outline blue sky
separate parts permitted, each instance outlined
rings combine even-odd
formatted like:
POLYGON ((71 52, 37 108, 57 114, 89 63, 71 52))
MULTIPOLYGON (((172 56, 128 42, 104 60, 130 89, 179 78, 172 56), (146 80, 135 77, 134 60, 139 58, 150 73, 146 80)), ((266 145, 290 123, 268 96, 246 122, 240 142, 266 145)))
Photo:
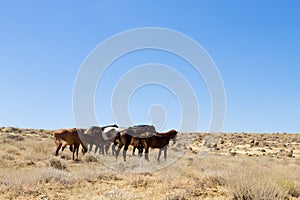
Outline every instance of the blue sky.
MULTIPOLYGON (((81 64, 88 55, 97 45, 113 35, 130 29, 146 27, 160 27, 176 30, 192 38, 205 48, 219 69, 226 91, 226 116, 223 132, 299 132, 300 96, 299 90, 300 86, 300 1, 294 1, 63 1, 0 1, 0 89, 1 93, 0 104, 0 126, 10 126, 53 129, 74 126, 72 107, 72 97, 74 82, 81 64)), ((122 57, 112 65, 98 85, 95 98, 95 106, 99 123, 104 124, 114 123, 109 100, 114 85, 123 72, 143 63, 153 62, 167 64, 173 67, 187 78, 195 91, 198 99, 201 114, 199 131, 207 131, 210 118, 210 97, 203 80, 192 72, 187 63, 167 53, 153 50, 145 50, 122 57)), ((178 126, 180 113, 177 100, 170 92, 156 85, 149 85, 134 93, 129 104, 130 113, 136 123, 150 123, 148 113, 150 105, 162 104, 168 112, 165 129, 178 126), (146 95, 152 93, 151 98, 146 95)))

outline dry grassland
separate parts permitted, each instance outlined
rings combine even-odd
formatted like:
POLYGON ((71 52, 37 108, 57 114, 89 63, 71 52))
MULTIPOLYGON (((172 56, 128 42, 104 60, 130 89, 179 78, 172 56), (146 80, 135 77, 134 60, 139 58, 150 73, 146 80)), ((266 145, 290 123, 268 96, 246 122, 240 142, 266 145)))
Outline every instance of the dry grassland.
POLYGON ((151 150, 150 161, 131 156, 131 151, 127 152, 128 158, 127 163, 122 162, 122 156, 117 160, 110 155, 105 156, 91 153, 82 156, 80 151, 79 161, 74 162, 71 158, 71 152, 67 149, 57 157, 54 157, 55 145, 51 138, 52 131, 44 130, 18 129, 10 127, 2 127, 0 131, 0 199, 95 199, 99 200, 110 199, 170 199, 174 200, 185 199, 243 199, 247 200, 266 199, 300 199, 300 134, 255 134, 243 133, 214 135, 197 133, 189 134, 179 134, 176 145, 171 145, 168 152, 168 161, 159 163, 156 160, 158 150, 151 150))

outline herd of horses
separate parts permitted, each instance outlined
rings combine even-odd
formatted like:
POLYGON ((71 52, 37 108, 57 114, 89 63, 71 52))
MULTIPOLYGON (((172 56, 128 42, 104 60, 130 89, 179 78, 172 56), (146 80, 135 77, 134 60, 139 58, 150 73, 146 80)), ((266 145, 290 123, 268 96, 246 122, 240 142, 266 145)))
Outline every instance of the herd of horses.
POLYGON ((84 154, 89 151, 92 151, 94 146, 94 153, 101 153, 106 156, 109 152, 110 146, 112 150, 112 154, 117 159, 122 148, 123 148, 123 158, 126 162, 126 153, 130 145, 133 146, 133 150, 132 155, 135 156, 135 150, 138 149, 138 154, 141 158, 144 152, 145 159, 149 161, 149 148, 158 148, 159 150, 157 161, 160 161, 161 152, 164 151, 164 159, 167 160, 167 151, 168 145, 170 140, 173 140, 173 144, 177 143, 176 142, 176 137, 178 132, 175 130, 171 130, 167 132, 161 133, 156 132, 155 127, 150 125, 142 125, 134 126, 126 128, 121 128, 115 125, 102 126, 104 127, 93 126, 87 129, 80 128, 62 129, 56 130, 53 134, 53 138, 57 148, 55 154, 57 156, 58 156, 60 149, 64 150, 68 145, 70 150, 73 154, 73 160, 75 160, 75 153, 76 155, 76 160, 78 159, 78 155, 79 147, 82 146, 82 153, 84 154))

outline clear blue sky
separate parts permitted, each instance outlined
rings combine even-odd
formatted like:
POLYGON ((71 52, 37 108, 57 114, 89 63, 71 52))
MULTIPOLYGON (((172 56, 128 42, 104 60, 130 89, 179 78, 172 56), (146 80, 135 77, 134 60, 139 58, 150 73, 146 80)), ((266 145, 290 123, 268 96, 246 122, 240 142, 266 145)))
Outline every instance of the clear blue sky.
MULTIPOLYGON (((74 81, 81 64, 93 48, 110 36, 129 29, 145 27, 161 27, 176 30, 191 37, 204 47, 217 65, 223 80, 227 97, 227 112, 223 132, 299 132, 300 126, 300 7, 300 1, 149 1, 11 1, 1 0, 0 5, 0 89, 1 93, 0 104, 0 126, 10 126, 53 129, 73 126, 72 97, 74 81)), ((209 95, 203 83, 199 85, 193 83, 194 75, 189 75, 188 68, 180 68, 181 61, 163 52, 149 50, 126 56, 115 63, 99 85, 96 94, 96 108, 98 119, 102 124, 114 123, 110 109, 108 99, 103 98, 103 92, 113 89, 114 80, 110 81, 109 74, 121 73, 117 68, 123 65, 127 69, 147 62, 157 62, 172 65, 187 76, 197 93, 201 106, 200 131, 207 131, 210 115, 209 95)), ((178 106, 175 97, 167 101, 163 98, 150 99, 145 97, 149 91, 158 96, 170 96, 170 92, 155 85, 150 85, 135 93, 130 102, 130 112, 137 123, 149 123, 147 110, 154 104, 165 104, 167 111, 173 111, 168 116, 166 128, 178 127, 177 111, 174 107, 178 106)))

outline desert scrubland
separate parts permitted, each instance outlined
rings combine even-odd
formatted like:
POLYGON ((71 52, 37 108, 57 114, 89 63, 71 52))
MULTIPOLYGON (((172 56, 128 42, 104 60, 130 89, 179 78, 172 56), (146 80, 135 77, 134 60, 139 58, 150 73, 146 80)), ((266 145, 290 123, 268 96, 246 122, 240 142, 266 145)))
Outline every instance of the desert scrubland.
POLYGON ((170 199, 174 200, 181 199, 254 199, 300 199, 300 134, 276 133, 272 134, 244 133, 223 133, 217 134, 195 133, 179 133, 176 144, 170 143, 167 161, 156 162, 158 150, 150 149, 150 161, 131 155, 131 149, 127 152, 128 158, 126 164, 122 159, 122 155, 116 160, 110 153, 106 155, 90 152, 84 155, 80 152, 78 161, 73 161, 71 152, 67 148, 57 156, 53 155, 56 148, 52 138, 52 130, 23 129, 11 127, 1 127, 0 132, 0 199, 95 199, 99 200, 110 199, 170 199))

